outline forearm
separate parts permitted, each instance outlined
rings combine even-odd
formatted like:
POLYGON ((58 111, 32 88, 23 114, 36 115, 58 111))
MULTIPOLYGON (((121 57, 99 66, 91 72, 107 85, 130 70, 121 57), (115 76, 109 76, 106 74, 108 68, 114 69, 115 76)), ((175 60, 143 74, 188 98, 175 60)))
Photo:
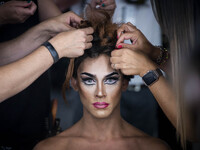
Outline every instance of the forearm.
POLYGON ((44 72, 53 64, 53 60, 51 55, 48 50, 44 47, 41 47, 29 55, 21 59, 16 62, 0 67, 0 102, 1 102, 10 97, 16 94, 21 91, 27 87, 34 81, 44 72))
POLYGON ((20 36, 15 39, 2 43, 0 43, 0 66, 8 64, 17 60, 29 54, 34 50, 39 47, 42 43, 46 41, 51 37, 49 32, 48 30, 48 26, 46 22, 44 22, 32 28, 20 36))
POLYGON ((171 89, 172 89, 166 80, 163 76, 161 76, 158 81, 153 84, 154 85, 149 86, 150 91, 151 91, 158 103, 161 108, 167 117, 174 126, 175 127, 176 127, 177 121, 177 105, 174 93, 173 92, 171 89))
MULTIPOLYGON (((175 94, 172 90, 172 88, 168 83, 164 77, 160 77, 158 81, 151 86, 149 86, 149 88, 160 106, 163 111, 175 128, 177 128, 178 111, 176 110, 181 109, 177 107, 177 104, 175 94)), ((184 115, 183 115, 185 122, 186 132, 186 136, 187 140, 192 141, 198 141, 196 137, 197 137, 195 130, 195 129, 192 118, 189 112, 188 112, 184 115)), ((184 107, 183 109, 185 109, 184 107)))
POLYGON ((58 16, 61 14, 62 14, 62 13, 56 5, 53 0, 38 0, 38 4, 39 14, 40 21, 44 21, 45 20, 53 17, 58 16))

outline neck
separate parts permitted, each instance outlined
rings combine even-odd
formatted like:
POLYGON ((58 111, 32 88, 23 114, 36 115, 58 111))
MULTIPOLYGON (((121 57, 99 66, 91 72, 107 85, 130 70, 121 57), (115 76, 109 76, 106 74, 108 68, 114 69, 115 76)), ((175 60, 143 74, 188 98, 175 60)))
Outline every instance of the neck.
POLYGON ((81 130, 82 136, 86 136, 100 141, 109 140, 114 138, 118 138, 122 136, 123 132, 122 133, 124 122, 120 115, 120 104, 113 112, 111 115, 106 118, 96 118, 90 114, 87 110, 84 109, 83 117, 80 121, 81 130))

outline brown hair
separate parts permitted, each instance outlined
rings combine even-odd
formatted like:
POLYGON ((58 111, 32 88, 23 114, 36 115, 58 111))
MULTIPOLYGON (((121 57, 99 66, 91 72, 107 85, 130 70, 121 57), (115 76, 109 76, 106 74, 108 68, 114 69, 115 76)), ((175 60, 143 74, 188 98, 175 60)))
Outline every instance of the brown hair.
MULTIPOLYGON (((168 38, 170 43, 170 47, 172 70, 172 82, 174 90, 176 94, 177 106, 178 113, 177 118, 177 130, 180 135, 180 139, 182 147, 185 148, 186 146, 186 135, 185 112, 183 88, 182 70, 184 68, 183 63, 183 59, 187 58, 191 52, 193 48, 194 34, 194 18, 193 7, 194 5, 193 0, 187 1, 189 0, 151 0, 152 6, 157 20, 160 25, 163 32, 168 38)), ((178 133, 177 136, 178 138, 178 133)))
MULTIPOLYGON (((70 80, 72 77, 76 78, 77 76, 77 71, 80 64, 83 60, 89 57, 91 58, 95 58, 102 54, 106 54, 106 55, 110 56, 112 51, 116 48, 115 47, 117 40, 117 34, 118 24, 112 23, 111 17, 106 11, 97 9, 92 9, 90 6, 90 11, 89 15, 86 16, 87 21, 82 21, 79 27, 80 28, 93 27, 94 31, 93 36, 92 47, 89 49, 85 50, 83 55, 77 58, 73 59, 70 60, 70 64, 68 68, 68 73, 67 71, 66 79, 63 85, 62 94, 65 101, 66 101, 65 91, 67 87, 68 89, 70 80)), ((124 75, 125 78, 129 80, 131 76, 126 76, 124 75)))

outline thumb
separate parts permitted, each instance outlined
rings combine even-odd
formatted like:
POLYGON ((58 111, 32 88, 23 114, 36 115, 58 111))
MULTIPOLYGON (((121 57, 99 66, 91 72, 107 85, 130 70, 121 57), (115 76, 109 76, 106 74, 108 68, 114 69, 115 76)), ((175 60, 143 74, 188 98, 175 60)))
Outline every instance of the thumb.
POLYGON ((21 7, 28 7, 32 4, 32 0, 29 4, 27 1, 12 1, 14 6, 21 7))

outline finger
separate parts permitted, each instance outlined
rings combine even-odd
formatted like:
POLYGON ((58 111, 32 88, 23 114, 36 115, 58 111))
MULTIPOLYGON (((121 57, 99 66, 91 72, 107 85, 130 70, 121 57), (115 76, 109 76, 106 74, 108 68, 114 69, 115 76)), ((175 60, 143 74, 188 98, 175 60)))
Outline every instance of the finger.
POLYGON ((91 48, 92 47, 92 43, 91 42, 89 43, 85 43, 85 50, 91 48))
POLYGON ((34 12, 31 12, 33 11, 28 8, 22 8, 19 10, 21 13, 21 15, 28 17, 31 17, 29 16, 34 14, 34 12))
POLYGON ((68 12, 67 14, 66 12, 66 15, 68 19, 67 23, 70 24, 71 24, 75 23, 80 24, 81 20, 83 20, 81 17, 76 14, 72 12, 68 12))
POLYGON ((91 42, 93 40, 93 36, 92 35, 88 35, 87 37, 86 35, 86 42, 91 42))
POLYGON ((118 57, 110 57, 110 61, 112 64, 116 64, 121 62, 121 57, 120 56, 118 57))
POLYGON ((92 34, 93 34, 94 30, 92 27, 90 27, 81 29, 80 30, 84 31, 87 35, 92 34))
POLYGON ((19 7, 28 7, 32 4, 32 0, 29 4, 27 1, 13 1, 13 5, 19 7))
POLYGON ((125 33, 120 36, 116 44, 117 46, 119 43, 123 43, 125 39, 126 40, 132 40, 133 41, 138 38, 136 37, 138 36, 134 35, 134 32, 128 32, 130 33, 125 33))
POLYGON ((119 38, 123 32, 137 31, 136 30, 138 29, 136 27, 128 24, 124 24, 117 30, 117 34, 119 38))
POLYGON ((105 10, 112 11, 116 8, 116 5, 107 5, 104 7, 100 7, 105 10))
POLYGON ((37 8, 36 4, 33 2, 32 1, 32 5, 29 7, 28 7, 30 11, 30 12, 33 16, 37 8))
POLYGON ((100 0, 102 1, 98 0, 99 1, 101 2, 99 3, 104 3, 105 5, 106 6, 111 5, 115 5, 115 0, 100 0))
POLYGON ((124 65, 120 64, 111 64, 111 67, 116 70, 122 69, 122 66, 124 65))
POLYGON ((121 45, 122 48, 127 48, 133 50, 134 50, 134 45, 130 44, 122 43, 118 44, 121 45))
POLYGON ((122 56, 123 50, 123 49, 119 50, 115 50, 111 52, 111 57, 117 57, 122 56))
POLYGON ((91 0, 90 6, 91 5, 94 9, 96 6, 97 5, 101 3, 100 0, 91 0))

